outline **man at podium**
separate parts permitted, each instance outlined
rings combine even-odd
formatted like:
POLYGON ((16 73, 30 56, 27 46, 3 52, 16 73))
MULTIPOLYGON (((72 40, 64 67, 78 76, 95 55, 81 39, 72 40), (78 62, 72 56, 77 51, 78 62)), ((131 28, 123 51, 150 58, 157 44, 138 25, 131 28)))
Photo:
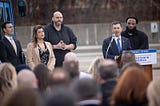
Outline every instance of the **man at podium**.
POLYGON ((129 42, 128 38, 126 38, 122 36, 121 35, 122 29, 122 25, 119 21, 116 21, 112 22, 112 32, 113 32, 112 36, 108 37, 109 38, 104 39, 102 47, 103 57, 105 58, 116 59, 114 60, 118 59, 118 58, 122 53, 123 50, 129 50, 131 49, 130 40, 129 42))

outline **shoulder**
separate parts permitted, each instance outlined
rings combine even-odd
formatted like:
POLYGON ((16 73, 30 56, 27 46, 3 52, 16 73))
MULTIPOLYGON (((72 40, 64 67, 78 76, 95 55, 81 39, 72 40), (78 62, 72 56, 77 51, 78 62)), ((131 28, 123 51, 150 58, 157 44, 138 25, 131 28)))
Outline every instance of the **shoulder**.
POLYGON ((129 39, 123 36, 121 36, 123 40, 129 40, 129 39))
POLYGON ((110 36, 106 38, 102 41, 105 42, 109 42, 111 40, 112 36, 110 36))
POLYGON ((35 44, 33 42, 29 42, 31 43, 28 43, 27 47, 34 47, 35 44))
POLYGON ((146 33, 142 32, 144 31, 137 30, 138 35, 142 37, 147 37, 146 33))
POLYGON ((44 28, 45 29, 51 28, 52 26, 52 24, 51 23, 47 24, 44 28))
POLYGON ((63 26, 63 29, 70 31, 71 31, 73 30, 69 27, 65 25, 61 25, 63 26))
POLYGON ((51 45, 51 43, 47 41, 45 41, 46 46, 47 45, 51 45))

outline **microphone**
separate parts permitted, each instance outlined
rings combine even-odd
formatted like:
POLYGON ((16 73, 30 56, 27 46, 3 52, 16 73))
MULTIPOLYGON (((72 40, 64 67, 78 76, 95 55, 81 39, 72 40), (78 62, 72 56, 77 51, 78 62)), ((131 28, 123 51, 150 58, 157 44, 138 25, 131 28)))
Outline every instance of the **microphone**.
POLYGON ((112 41, 113 42, 115 34, 113 34, 109 44, 107 48, 105 58, 107 58, 109 49, 111 45, 112 41))

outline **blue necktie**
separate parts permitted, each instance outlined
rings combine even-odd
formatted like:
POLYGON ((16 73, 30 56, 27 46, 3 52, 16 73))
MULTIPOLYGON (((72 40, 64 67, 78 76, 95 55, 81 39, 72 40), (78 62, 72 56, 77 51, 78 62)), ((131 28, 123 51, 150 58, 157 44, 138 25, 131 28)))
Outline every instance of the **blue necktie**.
POLYGON ((121 49, 120 42, 120 38, 118 38, 117 41, 118 52, 120 53, 121 49))

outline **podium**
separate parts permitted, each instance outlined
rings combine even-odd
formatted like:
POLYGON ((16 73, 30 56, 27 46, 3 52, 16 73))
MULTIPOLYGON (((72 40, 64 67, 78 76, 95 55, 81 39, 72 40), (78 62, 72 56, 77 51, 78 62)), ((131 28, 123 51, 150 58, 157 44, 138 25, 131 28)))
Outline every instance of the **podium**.
MULTIPOLYGON (((143 65, 143 68, 145 72, 148 79, 151 80, 153 79, 152 66, 152 64, 157 64, 157 51, 154 49, 149 49, 147 50, 131 50, 128 52, 132 52, 135 56, 136 62, 140 64, 142 67, 143 65)), ((117 63, 120 64, 120 61, 122 56, 119 56, 121 57, 117 59, 117 63)), ((125 51, 124 52, 125 54, 125 51)))

